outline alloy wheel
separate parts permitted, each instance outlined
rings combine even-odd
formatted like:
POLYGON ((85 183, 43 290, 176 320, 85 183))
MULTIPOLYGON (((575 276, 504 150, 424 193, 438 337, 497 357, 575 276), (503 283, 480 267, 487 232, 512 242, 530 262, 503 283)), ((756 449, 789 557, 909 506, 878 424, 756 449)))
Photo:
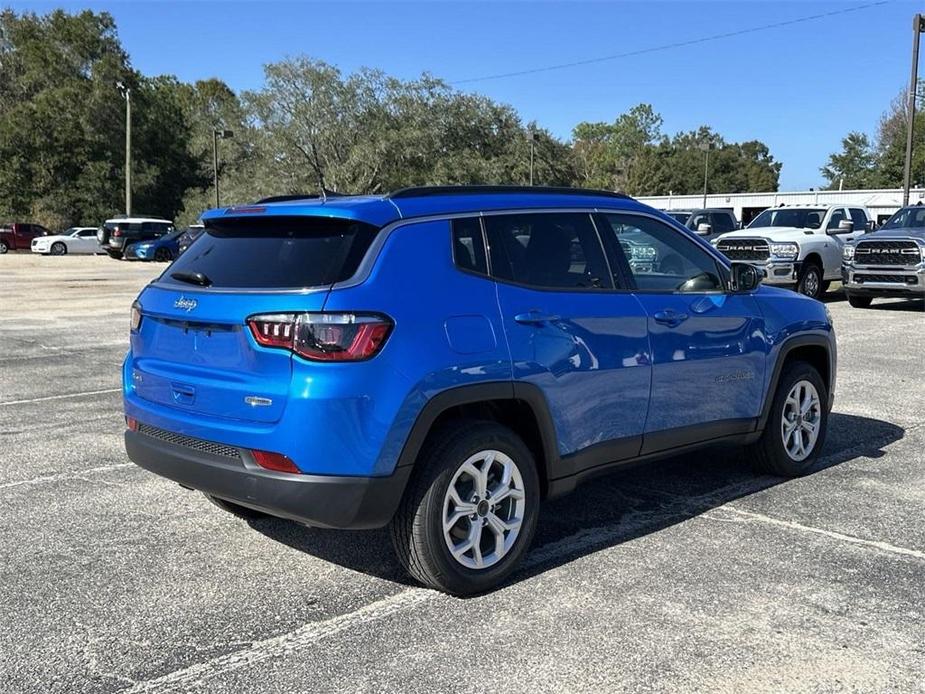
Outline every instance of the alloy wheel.
POLYGON ((793 385, 784 403, 781 421, 781 435, 784 447, 789 457, 796 462, 804 460, 811 454, 818 439, 821 428, 822 411, 820 397, 814 385, 807 380, 801 380, 793 385))
POLYGON ((444 495, 442 525, 444 539, 452 557, 465 568, 481 570, 495 565, 507 555, 519 537, 525 516, 526 498, 523 478, 516 464, 508 455, 496 450, 484 450, 471 456, 458 467, 444 495))

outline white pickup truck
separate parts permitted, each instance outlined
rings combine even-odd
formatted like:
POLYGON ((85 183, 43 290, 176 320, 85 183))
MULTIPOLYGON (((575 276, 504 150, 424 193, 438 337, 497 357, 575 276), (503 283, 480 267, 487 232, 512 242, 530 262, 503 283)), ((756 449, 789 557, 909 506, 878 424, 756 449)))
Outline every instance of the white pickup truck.
POLYGON ((772 207, 762 212, 744 229, 723 234, 710 242, 731 260, 748 262, 763 270, 766 284, 787 286, 814 298, 821 298, 832 281, 841 279, 842 250, 845 243, 852 241, 869 230, 869 214, 865 207, 836 205, 824 206, 810 205, 772 207))

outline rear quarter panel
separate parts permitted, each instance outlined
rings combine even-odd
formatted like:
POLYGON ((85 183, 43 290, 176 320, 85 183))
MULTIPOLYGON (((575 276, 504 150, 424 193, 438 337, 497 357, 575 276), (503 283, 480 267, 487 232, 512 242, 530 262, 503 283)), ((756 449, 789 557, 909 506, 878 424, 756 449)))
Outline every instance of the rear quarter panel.
POLYGON ((391 472, 414 422, 427 400, 442 391, 458 386, 487 382, 511 382, 510 358, 501 322, 494 283, 487 278, 458 270, 453 263, 450 221, 410 222, 393 230, 381 250, 368 278, 359 286, 332 290, 325 305, 325 311, 369 311, 387 314, 395 323, 393 331, 381 353, 372 360, 371 380, 367 384, 371 406, 376 405, 375 417, 385 434, 375 472, 382 475, 391 472))

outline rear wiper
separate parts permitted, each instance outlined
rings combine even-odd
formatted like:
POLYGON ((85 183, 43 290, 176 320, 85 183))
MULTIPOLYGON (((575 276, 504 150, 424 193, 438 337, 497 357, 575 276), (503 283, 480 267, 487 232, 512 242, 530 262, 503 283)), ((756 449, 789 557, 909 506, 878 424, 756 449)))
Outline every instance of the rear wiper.
POLYGON ((212 282, 207 276, 200 272, 187 272, 179 271, 177 272, 171 273, 171 277, 179 281, 180 281, 205 287, 211 286, 212 282))

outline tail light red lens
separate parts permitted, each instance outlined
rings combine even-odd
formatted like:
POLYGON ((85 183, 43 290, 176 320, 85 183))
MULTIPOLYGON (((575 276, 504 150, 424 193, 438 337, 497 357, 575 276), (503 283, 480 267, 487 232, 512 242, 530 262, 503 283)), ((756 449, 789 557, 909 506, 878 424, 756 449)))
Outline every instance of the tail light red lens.
POLYGON ((142 318, 142 309, 141 305, 137 300, 131 305, 130 318, 130 332, 137 332, 140 326, 142 318))
POLYGON ((302 473, 287 456, 277 453, 254 450, 251 451, 255 461, 258 465, 266 469, 281 472, 295 473, 297 474, 302 473))
POLYGON ((250 317, 247 322, 255 339, 260 345, 287 349, 309 360, 338 362, 366 360, 374 356, 381 350, 391 331, 393 324, 391 320, 381 315, 342 313, 289 313, 285 314, 264 314, 250 317))
POLYGON ((127 429, 134 431, 138 431, 138 423, 136 419, 127 415, 125 418, 126 424, 127 429))
POLYGON ((122 236, 122 231, 117 227, 112 231, 112 236, 117 238, 122 236))

